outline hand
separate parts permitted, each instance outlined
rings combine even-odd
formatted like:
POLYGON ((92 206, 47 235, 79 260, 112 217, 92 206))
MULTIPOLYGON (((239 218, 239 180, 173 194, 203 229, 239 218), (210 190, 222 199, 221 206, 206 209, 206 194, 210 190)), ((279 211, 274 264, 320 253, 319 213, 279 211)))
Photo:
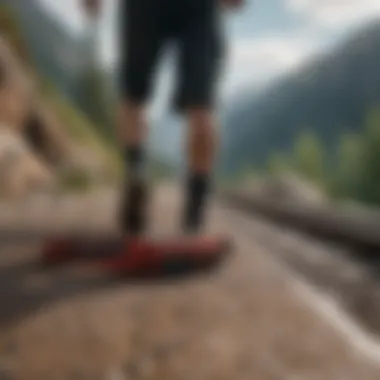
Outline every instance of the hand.
POLYGON ((82 5, 84 9, 88 16, 92 17, 96 17, 99 15, 102 3, 102 0, 81 0, 82 5))

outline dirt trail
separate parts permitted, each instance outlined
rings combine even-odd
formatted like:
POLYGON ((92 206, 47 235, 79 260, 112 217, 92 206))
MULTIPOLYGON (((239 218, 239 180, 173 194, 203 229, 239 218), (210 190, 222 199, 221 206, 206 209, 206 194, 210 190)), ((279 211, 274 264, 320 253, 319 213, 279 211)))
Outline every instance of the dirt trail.
MULTIPOLYGON (((282 380, 290 379, 315 380, 380 379, 380 367, 361 356, 326 322, 321 320, 295 292, 292 279, 282 267, 271 260, 266 253, 252 243, 252 238, 226 210, 215 206, 211 214, 211 230, 228 230, 236 240, 237 248, 232 259, 212 274, 198 276, 174 282, 136 283, 113 281, 77 268, 70 268, 47 271, 36 266, 40 244, 37 240, 1 243, 0 248, 0 379, 41 380, 77 379, 106 380, 149 379, 282 380)), ((111 195, 104 194, 82 199, 68 199, 54 205, 48 202, 2 206, 0 214, 0 225, 25 223, 33 217, 40 224, 46 223, 48 213, 53 214, 56 225, 63 224, 70 213, 78 214, 78 222, 90 219, 97 225, 111 226, 116 199, 111 195)), ((178 218, 179 198, 172 188, 162 187, 155 197, 153 217, 156 232, 163 233, 172 232, 178 218)))

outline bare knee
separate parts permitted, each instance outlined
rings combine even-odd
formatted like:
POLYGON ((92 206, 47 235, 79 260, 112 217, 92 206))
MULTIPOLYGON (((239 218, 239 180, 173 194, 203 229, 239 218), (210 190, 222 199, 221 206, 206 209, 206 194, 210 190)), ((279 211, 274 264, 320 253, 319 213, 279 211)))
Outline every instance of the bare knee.
POLYGON ((188 113, 189 118, 188 143, 189 164, 192 170, 200 172, 209 172, 213 165, 214 158, 217 142, 217 135, 216 131, 217 123, 214 114, 207 110, 194 110, 188 113))

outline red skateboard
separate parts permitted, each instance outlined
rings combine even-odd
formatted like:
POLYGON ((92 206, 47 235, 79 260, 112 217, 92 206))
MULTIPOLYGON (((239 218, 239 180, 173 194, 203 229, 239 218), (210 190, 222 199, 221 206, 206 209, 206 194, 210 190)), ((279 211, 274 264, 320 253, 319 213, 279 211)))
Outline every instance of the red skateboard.
POLYGON ((181 273, 210 268, 222 261, 231 250, 231 243, 227 238, 219 236, 209 236, 187 237, 172 239, 153 240, 145 239, 129 239, 113 236, 84 236, 76 237, 51 238, 44 246, 42 258, 44 264, 53 265, 62 264, 71 261, 88 261, 96 264, 108 272, 115 274, 122 274, 131 276, 149 274, 163 275, 173 273, 181 273))

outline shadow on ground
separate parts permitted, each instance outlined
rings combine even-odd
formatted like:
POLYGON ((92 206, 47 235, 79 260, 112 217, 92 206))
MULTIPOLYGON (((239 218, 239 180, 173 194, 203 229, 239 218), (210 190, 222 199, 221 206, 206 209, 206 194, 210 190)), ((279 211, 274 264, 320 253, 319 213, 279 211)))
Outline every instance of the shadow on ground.
POLYGON ((86 264, 76 265, 72 264, 53 268, 46 267, 40 263, 39 258, 41 244, 32 241, 27 244, 23 242, 22 245, 0 243, 0 330, 16 323, 43 308, 69 298, 88 295, 95 292, 126 285, 130 287, 138 285, 156 286, 176 280, 184 280, 190 276, 199 274, 200 270, 196 271, 173 272, 158 276, 146 276, 139 278, 112 276, 86 264))

